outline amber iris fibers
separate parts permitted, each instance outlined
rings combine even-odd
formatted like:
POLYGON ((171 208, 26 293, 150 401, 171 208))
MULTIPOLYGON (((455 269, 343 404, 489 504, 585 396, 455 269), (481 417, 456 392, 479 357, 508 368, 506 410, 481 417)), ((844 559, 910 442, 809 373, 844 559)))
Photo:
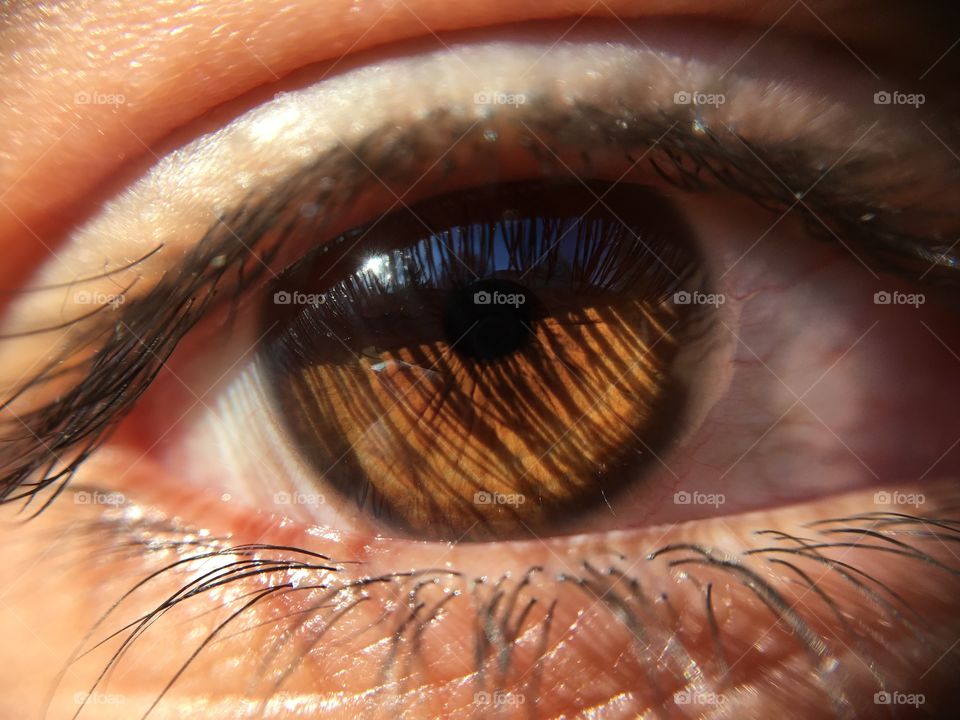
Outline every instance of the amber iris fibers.
POLYGON ((696 280, 698 262, 682 222, 665 199, 646 187, 531 183, 503 185, 440 197, 399 211, 324 245, 283 274, 271 292, 264 320, 278 328, 271 336, 267 374, 277 408, 299 452, 312 464, 323 487, 359 504, 385 534, 434 539, 489 539, 554 533, 573 517, 612 500, 627 484, 641 481, 655 451, 670 440, 683 409, 683 389, 672 371, 690 309, 673 302, 673 294, 696 280))

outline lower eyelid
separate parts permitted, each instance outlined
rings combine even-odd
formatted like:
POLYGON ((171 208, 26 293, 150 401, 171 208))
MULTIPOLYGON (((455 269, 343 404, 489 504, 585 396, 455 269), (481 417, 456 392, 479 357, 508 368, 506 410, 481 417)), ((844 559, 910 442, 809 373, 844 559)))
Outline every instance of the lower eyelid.
MULTIPOLYGON (((234 688, 250 700, 265 699, 278 710, 287 702, 320 703, 332 713, 415 706, 421 714, 442 714, 442 708, 475 706, 497 692, 503 703, 530 703, 546 714, 610 705, 605 712, 672 707, 677 692, 694 692, 697 705, 720 697, 744 714, 757 704, 773 708, 784 701, 773 688, 787 682, 788 696, 826 705, 844 698, 862 708, 878 682, 863 663, 883 657, 890 685, 922 692, 926 685, 904 685, 907 669, 883 647, 890 624, 926 635, 956 624, 944 588, 956 563, 939 540, 903 535, 909 545, 947 565, 927 568, 922 579, 912 575, 925 562, 881 552, 897 546, 866 538, 867 549, 821 548, 823 556, 843 561, 879 595, 862 594, 834 568, 796 554, 756 550, 800 548, 799 536, 820 543, 856 541, 843 530, 876 528, 881 534, 925 527, 909 520, 918 509, 891 507, 908 515, 863 515, 871 497, 860 494, 779 511, 591 538, 569 538, 517 544, 459 546, 311 537, 307 528, 236 527, 222 554, 166 571, 127 601, 132 607, 108 618, 93 639, 118 629, 130 613, 146 612, 194 578, 248 557, 231 548, 256 539, 252 557, 309 563, 317 569, 284 569, 200 592, 157 619, 116 668, 120 684, 99 688, 127 698, 125 712, 151 700, 186 658, 217 626, 259 592, 290 582, 294 585, 253 607, 225 627, 172 688, 168 702, 175 707, 195 690, 209 696, 209 673, 216 673, 218 691, 228 697, 234 688), (149 659, 150 672, 138 676, 138 695, 123 695, 129 675, 122 670, 149 659), (173 626, 189 631, 184 645, 154 644, 173 626), (796 569, 816 580, 825 597, 811 592, 796 569), (314 584, 354 588, 332 593, 314 584), (846 622, 833 615, 827 599, 843 612, 846 622), (477 675, 477 652, 486 670, 477 675), (354 579, 382 578, 355 586, 354 579), (321 551, 333 561, 305 553, 321 551), (927 613, 918 627, 915 612, 927 613)), ((162 520, 126 510, 106 513, 94 544, 117 532, 112 542, 146 543, 146 564, 139 552, 112 565, 110 585, 118 594, 148 572, 205 552, 220 533, 161 532, 162 520), (163 540, 195 543, 173 553, 161 549, 163 540)), ((949 482, 922 487, 927 528, 958 499, 949 482)), ((936 661, 952 634, 917 643, 911 672, 936 661)), ((109 644, 80 667, 96 673, 116 647, 109 644)), ((78 678, 68 674, 62 692, 67 696, 78 678)), ((183 512, 213 517, 196 507, 183 512)))

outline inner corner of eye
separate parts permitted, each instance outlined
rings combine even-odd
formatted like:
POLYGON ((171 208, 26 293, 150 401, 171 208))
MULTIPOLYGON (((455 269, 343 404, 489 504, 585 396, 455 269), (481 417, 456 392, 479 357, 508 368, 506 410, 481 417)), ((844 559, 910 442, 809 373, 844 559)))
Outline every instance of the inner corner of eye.
POLYGON ((386 530, 419 538, 484 540, 550 533, 643 480, 652 458, 681 432, 685 414, 684 385, 675 366, 702 308, 688 299, 704 287, 703 264, 682 217, 665 197, 644 185, 539 181, 496 185, 439 196, 380 217, 325 244, 283 273, 266 295, 260 316, 268 335, 264 372, 270 397, 298 454, 316 472, 316 482, 386 530))

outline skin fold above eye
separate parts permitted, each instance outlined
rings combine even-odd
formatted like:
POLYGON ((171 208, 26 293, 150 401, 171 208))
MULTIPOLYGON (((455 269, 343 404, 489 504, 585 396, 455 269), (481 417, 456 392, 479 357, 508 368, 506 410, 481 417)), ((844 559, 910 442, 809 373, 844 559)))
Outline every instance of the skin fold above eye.
MULTIPOLYGON (((840 164, 816 184, 833 196, 848 188, 853 192, 883 195, 876 202, 902 204, 892 193, 908 186, 922 198, 908 201, 940 214, 956 208, 953 160, 933 135, 904 132, 904 107, 890 107, 878 116, 871 91, 876 80, 848 56, 783 41, 773 48, 760 46, 738 62, 737 34, 703 28, 687 33, 681 25, 656 23, 630 28, 619 23, 596 25, 584 20, 571 30, 560 24, 511 32, 509 44, 483 32, 440 41, 435 38, 372 56, 327 78, 328 68, 314 70, 272 88, 259 107, 163 155, 142 176, 76 226, 34 280, 34 287, 54 286, 53 290, 14 298, 3 334, 61 326, 68 317, 89 311, 74 298, 77 289, 100 298, 122 293, 126 301, 142 295, 231 208, 253 203, 248 194, 278 193, 283 181, 330 147, 361 149, 383 124, 413 123, 424 114, 445 109, 457 134, 441 143, 413 179, 400 176, 404 186, 386 191, 376 179, 368 183, 382 196, 381 205, 337 214, 321 230, 326 237, 369 220, 376 210, 434 194, 438 185, 476 183, 475 173, 445 173, 448 163, 478 164, 467 130, 496 130, 501 120, 515 124, 510 133, 534 131, 535 142, 552 144, 549 121, 571 103, 586 104, 610 115, 624 109, 627 117, 666 116, 650 142, 677 124, 680 131, 703 126, 723 137, 726 145, 763 173, 750 183, 782 190, 768 168, 774 157, 755 158, 751 148, 775 148, 782 156, 776 173, 794 169, 794 151, 808 155, 811 176, 796 181, 811 184, 824 169, 840 164), (674 103, 676 88, 705 87, 724 98, 721 104, 693 107, 674 103), (476 94, 521 86, 529 102, 518 106, 476 104, 476 94), (104 255, 132 267, 74 289, 72 282, 104 272, 104 255), (890 152, 913 158, 897 177, 888 177, 890 152), (400 95, 389 92, 400 83, 407 89, 400 95), (851 97, 845 86, 863 88, 851 97), (431 168, 440 179, 420 175, 431 168), (723 72, 737 60, 735 72, 723 72), (464 115, 460 129, 453 121, 464 115)), ((38 360, 45 340, 61 340, 57 333, 0 346, 3 379, 12 384, 38 360)), ((524 179, 550 158, 548 148, 534 147, 519 154, 507 140, 490 177, 524 179)), ((594 174, 615 161, 590 146, 594 174)), ((580 128, 579 152, 595 142, 580 128)), ((610 179, 615 180, 626 168, 617 164, 610 179)), ((925 121, 941 132, 935 115, 925 121)), ((570 166, 580 159, 565 157, 560 161, 570 166)), ((287 252, 289 261, 305 250, 287 252)))
POLYGON ((80 199, 120 171, 106 192, 114 192, 131 178, 121 169, 141 156, 152 162, 147 148, 204 112, 301 67, 402 39, 445 31, 541 19, 587 16, 629 18, 677 14, 727 19, 752 26, 742 43, 743 53, 771 26, 819 38, 839 33, 859 56, 868 54, 881 70, 892 46, 901 57, 917 57, 917 77, 954 41, 949 3, 925 2, 921 11, 904 16, 896 0, 863 3, 817 0, 806 4, 810 12, 796 12, 789 4, 704 0, 644 0, 554 2, 499 0, 461 4, 412 0, 408 2, 300 1, 277 0, 237 3, 179 1, 136 5, 90 0, 57 3, 55 10, 27 1, 13 2, 0 18, 0 75, 5 103, 0 120, 7 133, 0 160, 0 186, 6 189, 0 211, 0 236, 20 238, 10 246, 18 261, 0 268, 5 287, 18 276, 15 265, 35 267, 62 238, 62 230, 88 213, 80 199), (95 93, 123 98, 123 103, 77 104, 77 95, 95 93), (74 180, 51 187, 46 179, 50 174, 74 180), (39 247, 31 230, 45 238, 39 247))
MULTIPOLYGON (((517 542, 465 543, 399 540, 375 526, 325 521, 250 500, 287 477, 289 466, 244 488, 234 471, 257 445, 249 441, 231 458, 212 460, 231 419, 259 423, 264 409, 246 396, 218 392, 236 377, 216 360, 247 357, 214 334, 188 337, 119 433, 88 457, 66 490, 38 517, 24 524, 21 502, 1 507, 0 541, 8 551, 0 572, 0 718, 585 717, 952 717, 956 710, 958 529, 954 366, 960 348, 953 316, 955 289, 925 285, 919 273, 895 278, 838 236, 817 245, 802 223, 765 216, 755 205, 718 192, 702 195, 672 190, 699 236, 708 239, 738 311, 720 326, 730 372, 748 379, 724 407, 730 427, 747 428, 743 448, 721 433, 683 461, 726 478, 730 504, 719 508, 692 498, 713 494, 670 478, 662 493, 666 515, 641 528, 608 511, 583 532, 517 542), (197 415, 215 432, 194 434, 195 464, 141 450, 182 440, 197 415), (858 487, 831 485, 840 458, 864 478, 858 487), (223 381, 198 385, 189 368, 223 381), (163 426, 139 421, 159 407, 163 426), (923 294, 922 308, 893 299, 923 294), (772 487, 772 501, 749 506, 772 487), (770 418, 749 411, 767 402, 770 418)), ((110 175, 138 153, 160 168, 171 150, 154 142, 201 112, 304 64, 427 32, 577 13, 569 4, 477 3, 461 9, 412 1, 392 4, 381 19, 370 5, 158 4, 103 9, 89 3, 11 4, 0 25, 0 69, 12 131, 0 144, 0 248, 11 253, 0 271, 7 289, 31 288, 133 263, 155 246, 99 232, 78 243, 74 229, 112 226, 103 204, 144 176, 132 162, 127 177, 110 175), (119 76, 128 103, 85 107, 77 132, 64 132, 77 114, 74 95, 104 79, 108 95, 119 76)), ((933 9, 897 21, 887 4, 801 5, 694 3, 608 3, 582 11, 629 14, 726 9, 753 32, 738 35, 737 56, 765 33, 836 34, 857 54, 846 59, 905 77, 920 77, 954 41, 956 25, 910 32, 933 9), (890 34, 903 38, 890 62, 890 34)), ((930 148, 934 173, 895 143, 877 143, 895 159, 896 177, 917 177, 950 193, 956 135, 928 115, 925 128, 903 107, 879 118, 910 146, 930 148)), ((73 318, 72 289, 11 297, 5 324, 20 331, 73 318)), ((47 336, 0 340, 5 386, 16 389, 51 348, 47 336)), ((130 300, 153 287, 176 253, 167 251, 95 285, 110 294, 136 280, 130 300)), ((860 135, 851 121, 824 159, 825 169, 860 135)), ((949 53, 929 79, 934 91, 955 66, 949 53)), ((15 435, 20 447, 34 439, 22 424, 15 435)), ((199 222, 183 235, 191 240, 208 225, 199 222)), ((911 218, 903 229, 928 237, 911 218)))

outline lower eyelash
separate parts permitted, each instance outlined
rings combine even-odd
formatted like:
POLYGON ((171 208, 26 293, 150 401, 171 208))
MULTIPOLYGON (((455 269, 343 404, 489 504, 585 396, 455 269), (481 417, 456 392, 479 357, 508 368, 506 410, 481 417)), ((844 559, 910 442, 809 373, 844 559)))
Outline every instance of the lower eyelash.
POLYGON ((95 693, 106 675, 157 621, 182 604, 200 608, 197 619, 222 606, 222 590, 233 589, 222 623, 210 632, 155 700, 154 707, 190 667, 190 663, 213 643, 270 623, 278 628, 272 646, 262 649, 250 678, 269 678, 262 711, 326 633, 365 603, 375 601, 377 589, 404 600, 377 616, 367 630, 380 627, 390 639, 390 650, 379 672, 379 687, 396 689, 395 702, 402 703, 404 682, 422 658, 424 638, 457 603, 470 603, 475 619, 473 679, 478 693, 509 693, 517 640, 535 638, 537 663, 525 681, 524 695, 534 699, 556 621, 559 588, 567 583, 581 589, 584 607, 601 607, 636 638, 636 651, 650 673, 673 669, 689 692, 719 693, 729 689, 738 659, 726 651, 731 640, 719 626, 714 611, 722 588, 729 602, 742 603, 749 597, 757 598, 770 611, 771 629, 782 622, 805 655, 822 691, 830 698, 835 716, 851 715, 834 651, 854 646, 857 656, 874 668, 878 688, 887 687, 880 664, 866 646, 866 639, 885 641, 874 630, 881 620, 890 624, 889 632, 906 629, 918 645, 932 648, 935 655, 950 653, 949 641, 924 628, 914 608, 901 598, 891 602, 873 588, 893 593, 890 587, 855 565, 831 558, 827 550, 848 551, 850 543, 829 540, 837 535, 868 533, 875 542, 856 546, 860 552, 884 553, 890 546, 906 551, 902 556, 956 577, 960 568, 937 561, 920 543, 960 542, 960 521, 947 519, 952 507, 945 503, 926 516, 870 511, 840 518, 826 518, 803 526, 812 539, 776 530, 755 530, 755 537, 775 537, 778 543, 733 554, 691 543, 661 546, 642 559, 618 556, 612 561, 584 560, 578 571, 548 578, 543 567, 532 567, 515 579, 505 575, 492 582, 453 570, 427 569, 338 579, 351 569, 322 555, 293 547, 264 544, 231 546, 228 539, 204 537, 120 509, 104 515, 89 526, 91 540, 101 544, 106 533, 112 538, 102 553, 128 552, 131 560, 170 550, 180 555, 136 583, 94 626, 85 643, 117 613, 119 606, 154 582, 184 574, 191 576, 165 602, 86 648, 79 648, 71 662, 113 639, 122 643, 89 691, 95 693), (680 620, 666 591, 654 596, 628 573, 633 563, 662 561, 664 573, 682 569, 677 579, 694 584, 703 599, 702 612, 711 637, 712 657, 696 659, 677 632, 680 620), (839 648, 831 638, 811 628, 804 616, 806 604, 797 609, 752 560, 762 558, 772 567, 786 568, 794 582, 818 595, 848 633, 839 648), (867 599, 877 616, 866 621, 861 613, 845 616, 843 599, 826 589, 835 577, 867 599), (291 611, 263 622, 258 605, 274 602, 291 611))

